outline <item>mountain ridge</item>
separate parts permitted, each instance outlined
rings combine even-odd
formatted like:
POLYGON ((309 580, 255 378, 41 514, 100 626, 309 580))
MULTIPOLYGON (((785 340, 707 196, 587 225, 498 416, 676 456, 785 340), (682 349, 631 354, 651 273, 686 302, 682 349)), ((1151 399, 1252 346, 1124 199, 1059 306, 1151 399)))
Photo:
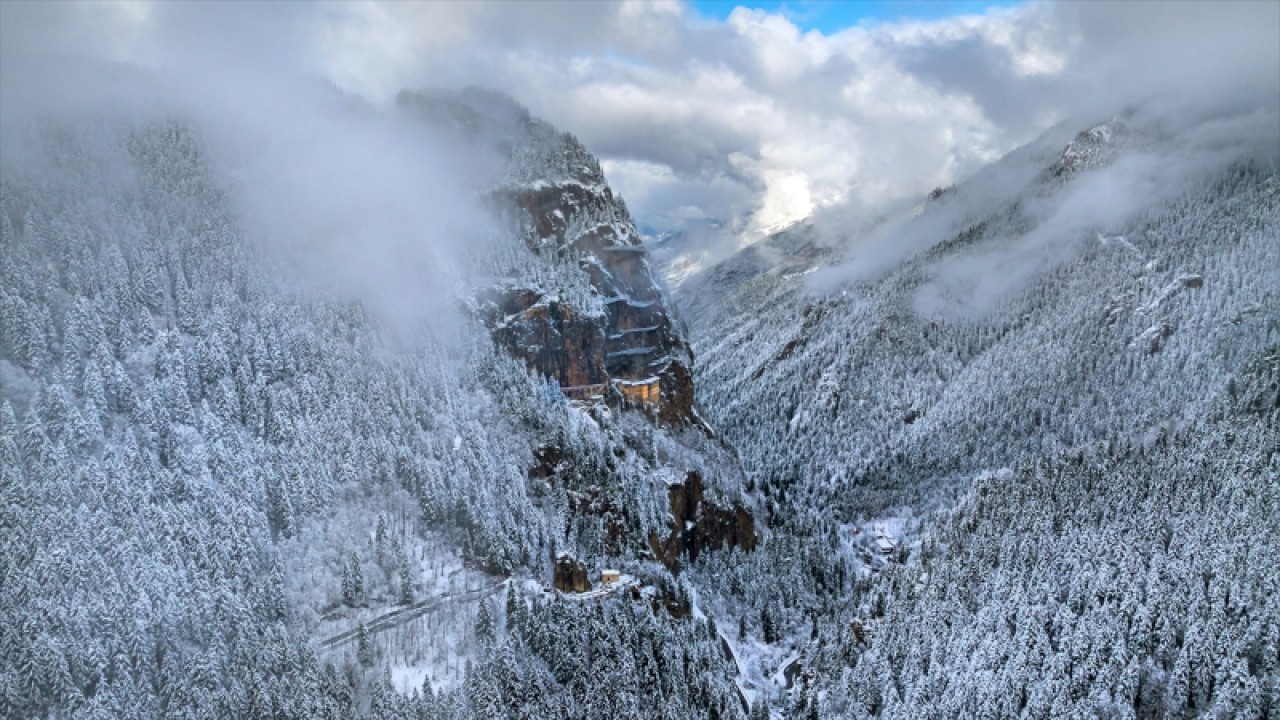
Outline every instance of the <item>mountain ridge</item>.
MULTIPOLYGON (((1071 134, 1060 130, 922 204, 920 212, 862 234, 833 239, 819 219, 752 247, 680 285, 675 294, 689 320, 708 417, 737 448, 769 507, 773 546, 833 548, 871 558, 846 596, 826 602, 795 667, 800 681, 783 705, 796 716, 879 717, 1041 716, 1096 713, 1129 717, 1264 716, 1275 709, 1275 663, 1259 644, 1208 655, 1233 637, 1274 638, 1275 612, 1265 590, 1280 568, 1255 553, 1275 553, 1272 506, 1279 477, 1274 346, 1280 335, 1278 147, 1266 132, 1196 146, 1217 120, 1175 131, 1139 111, 1071 134), (1229 585, 1260 612, 1228 630, 1207 618, 1222 611, 1221 588, 1229 585), (1169 572, 1154 586, 1134 578, 1148 562, 1169 572), (756 350, 751 364, 727 361, 748 347, 756 350), (1129 631, 1117 640, 1108 613, 1129 631), (877 557, 876 537, 886 537, 884 561, 877 557), (1248 536, 1238 550, 1223 538, 1248 536), (1184 537, 1154 532, 1162 524, 1184 537)), ((804 632, 804 615, 734 589, 707 572, 700 590, 734 615, 767 615, 782 634, 804 632)), ((784 565, 783 584, 801 585, 805 570, 784 565)), ((763 567, 784 560, 767 546, 763 567)))

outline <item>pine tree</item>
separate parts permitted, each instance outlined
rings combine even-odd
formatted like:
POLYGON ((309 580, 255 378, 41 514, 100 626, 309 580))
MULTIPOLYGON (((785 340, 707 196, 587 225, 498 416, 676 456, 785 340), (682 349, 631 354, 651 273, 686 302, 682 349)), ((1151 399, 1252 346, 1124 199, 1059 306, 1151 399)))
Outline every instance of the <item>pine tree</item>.
POLYGON ((373 653, 370 636, 364 623, 360 623, 358 627, 357 644, 357 660, 362 667, 371 667, 373 663, 373 653))
POLYGON ((343 564, 342 587, 343 603, 350 607, 356 607, 363 603, 365 591, 363 577, 358 556, 354 551, 347 562, 343 564))
POLYGON ((763 641, 768 644, 773 644, 777 643, 779 639, 770 606, 766 605, 761 611, 761 631, 763 641))
POLYGON ((474 631, 476 639, 481 649, 487 649, 493 645, 495 638, 495 631, 494 620, 487 600, 482 600, 479 604, 476 619, 474 631))
POLYGON ((378 516, 374 540, 375 554, 381 564, 385 554, 387 539, 387 532, 386 523, 384 515, 380 513, 378 516))
POLYGON ((400 549, 400 558, 398 564, 399 586, 399 597, 401 604, 412 604, 414 600, 413 573, 408 558, 404 553, 403 549, 400 549))

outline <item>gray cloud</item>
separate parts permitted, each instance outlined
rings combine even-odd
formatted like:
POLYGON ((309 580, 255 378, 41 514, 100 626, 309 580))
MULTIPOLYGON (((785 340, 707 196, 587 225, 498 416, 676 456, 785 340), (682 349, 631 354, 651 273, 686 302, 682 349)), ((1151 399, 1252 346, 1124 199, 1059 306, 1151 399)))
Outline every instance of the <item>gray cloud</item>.
MULTIPOLYGON (((1167 104, 1154 100, 1119 122, 1124 134, 1115 141, 1123 149, 1113 162, 1083 171, 1059 191, 1040 194, 1021 192, 1019 219, 1012 228, 996 223, 986 237, 972 247, 961 248, 925 266, 929 279, 915 294, 915 309, 928 316, 983 318, 1046 271, 1074 257, 1100 238, 1125 236, 1143 213, 1190 192, 1235 163, 1253 161, 1276 167, 1280 164, 1280 109, 1263 107, 1245 108, 1231 106, 1197 114, 1180 104, 1171 116, 1167 104)), ((972 211, 963 215, 944 210, 895 228, 872 245, 872 256, 894 246, 899 252, 886 263, 871 266, 865 257, 830 272, 835 283, 866 277, 956 234, 979 216, 972 211), (896 233, 896 245, 884 241, 896 233)), ((986 182, 965 190, 974 204, 965 206, 984 213, 996 208, 993 204, 1008 193, 989 192, 1025 179, 1025 170, 1044 164, 1020 165, 1013 161, 990 169, 986 182)), ((1051 146, 1048 137, 1040 145, 1051 146)))
POLYGON ((1033 112, 1065 119, 1030 146, 980 172, 955 194, 916 218, 909 212, 914 202, 886 208, 887 220, 860 223, 856 203, 816 214, 813 221, 821 234, 845 243, 852 258, 845 264, 814 275, 811 287, 823 293, 845 283, 873 280, 900 263, 964 231, 1013 196, 1023 197, 1018 227, 997 228, 984 241, 927 265, 930 280, 916 294, 916 309, 931 315, 983 316, 1043 272, 1072 257, 1096 237, 1123 232, 1138 212, 1179 196, 1213 174, 1240 160, 1280 163, 1280 33, 1280 5, 1270 3, 1088 4, 1054 6, 1051 27, 1060 39, 1049 44, 1066 49, 1060 70, 1016 78, 1005 87, 994 87, 1000 61, 987 47, 968 42, 910 58, 917 71, 955 92, 968 92, 991 119, 1005 118, 1006 105, 1025 97, 1032 112, 1020 118, 1016 112, 1001 124, 1036 129, 1033 112), (1060 192, 1041 195, 1026 190, 1037 173, 1047 166, 1077 131, 1127 110, 1123 124, 1132 134, 1118 141, 1127 148, 1115 162, 1083 174, 1060 192))
POLYGON ((154 66, 218 63, 246 76, 267 65, 316 74, 379 105, 403 88, 483 84, 504 90, 555 124, 572 131, 605 160, 642 223, 672 227, 686 217, 716 217, 754 239, 764 231, 836 206, 852 217, 866 218, 965 177, 1066 117, 1100 115, 1153 95, 1241 97, 1247 90, 1277 85, 1276 3, 1035 3, 970 17, 856 27, 830 35, 801 31, 785 17, 738 8, 726 23, 702 19, 683 4, 629 0, 615 3, 256 3, 252 4, 138 3, 127 5, 5 4, 5 48, 36 44, 154 66))
POLYGON ((268 36, 290 37, 294 16, 267 11, 260 26, 242 27, 217 7, 201 6, 174 12, 169 4, 141 17, 107 13, 98 5, 85 9, 102 30, 117 24, 128 47, 93 47, 77 56, 39 52, 48 48, 24 30, 61 26, 72 43, 79 35, 80 7, 54 3, 38 6, 3 5, 4 46, 0 60, 0 171, 6 176, 58 176, 49 169, 41 134, 46 127, 64 127, 84 137, 92 152, 127 169, 122 137, 140 128, 176 120, 192 130, 206 150, 205 159, 241 229, 270 275, 345 300, 358 300, 382 319, 387 330, 406 338, 424 324, 448 325, 456 318, 453 301, 466 278, 460 273, 500 237, 478 199, 497 163, 476 148, 458 147, 453 139, 438 137, 424 124, 341 92, 323 78, 310 74, 289 40, 280 48, 265 41, 268 36), (184 43, 204 31, 250 42, 242 54, 209 39, 184 43), (148 27, 135 35, 123 31, 137 22, 148 27), (104 62, 124 58, 144 65, 104 62))
POLYGON ((1042 76, 1023 77, 1017 74, 1008 53, 992 45, 978 35, 954 42, 904 49, 901 60, 905 70, 941 92, 969 96, 981 108, 984 116, 1004 132, 1022 137, 1041 128, 1045 119, 1055 117, 1055 82, 1042 76))

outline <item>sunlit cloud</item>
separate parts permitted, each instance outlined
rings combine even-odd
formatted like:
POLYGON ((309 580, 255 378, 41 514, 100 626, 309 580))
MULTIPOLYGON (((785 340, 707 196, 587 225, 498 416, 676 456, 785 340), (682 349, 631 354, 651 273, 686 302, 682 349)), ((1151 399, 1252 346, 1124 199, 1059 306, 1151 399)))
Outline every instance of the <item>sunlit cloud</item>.
POLYGON ((158 66, 199 58, 242 68, 273 64, 316 75, 377 105, 389 103, 401 88, 482 85, 502 90, 563 129, 573 132, 604 161, 644 227, 676 231, 691 214, 716 219, 745 242, 835 205, 872 213, 964 178, 1066 117, 1103 113, 1145 95, 1266 84, 1276 75, 1276 7, 1269 3, 1048 3, 966 5, 964 14, 884 21, 873 18, 842 27, 807 28, 795 14, 739 7, 713 18, 684 3, 630 1, 613 3, 419 3, 247 4, 153 3, 5 5, 5 51, 52 50, 158 66))

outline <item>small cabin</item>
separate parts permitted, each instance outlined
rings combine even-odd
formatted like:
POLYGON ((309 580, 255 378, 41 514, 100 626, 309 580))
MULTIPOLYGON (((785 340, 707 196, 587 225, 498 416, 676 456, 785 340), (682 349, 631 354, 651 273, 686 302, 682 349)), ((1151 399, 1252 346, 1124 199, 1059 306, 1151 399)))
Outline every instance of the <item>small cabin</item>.
POLYGON ((601 573, 601 585, 610 585, 619 582, 620 578, 620 572, 615 569, 604 569, 601 573))
POLYGON ((877 549, 882 555, 891 555, 896 548, 896 543, 892 538, 885 534, 879 534, 876 539, 875 542, 877 549))

